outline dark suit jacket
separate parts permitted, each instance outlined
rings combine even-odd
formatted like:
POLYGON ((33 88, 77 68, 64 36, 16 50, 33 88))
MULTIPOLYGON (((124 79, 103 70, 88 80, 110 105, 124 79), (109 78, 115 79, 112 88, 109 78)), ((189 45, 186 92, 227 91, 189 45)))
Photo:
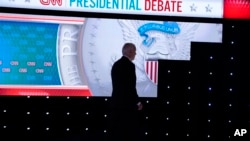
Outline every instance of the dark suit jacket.
POLYGON ((111 135, 112 141, 121 141, 125 140, 126 141, 135 140, 139 141, 143 135, 141 131, 140 132, 141 125, 139 118, 139 113, 137 104, 139 101, 139 99, 136 88, 136 77, 135 66, 127 57, 123 56, 116 62, 114 64, 111 71, 112 83, 113 88, 111 100, 111 119, 110 117, 111 135))
POLYGON ((115 62, 113 66, 111 71, 112 83, 113 88, 111 100, 111 106, 113 109, 122 110, 136 110, 137 108, 137 104, 139 100, 138 101, 138 96, 136 88, 136 77, 135 66, 127 57, 123 56, 116 62, 115 62))

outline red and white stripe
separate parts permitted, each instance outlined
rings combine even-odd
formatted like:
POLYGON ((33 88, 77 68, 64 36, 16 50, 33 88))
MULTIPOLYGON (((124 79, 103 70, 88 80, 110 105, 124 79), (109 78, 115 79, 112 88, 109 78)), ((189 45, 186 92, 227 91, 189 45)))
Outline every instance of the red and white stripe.
POLYGON ((146 61, 145 64, 145 69, 147 74, 150 79, 150 81, 151 79, 153 83, 157 84, 158 82, 158 61, 146 61))

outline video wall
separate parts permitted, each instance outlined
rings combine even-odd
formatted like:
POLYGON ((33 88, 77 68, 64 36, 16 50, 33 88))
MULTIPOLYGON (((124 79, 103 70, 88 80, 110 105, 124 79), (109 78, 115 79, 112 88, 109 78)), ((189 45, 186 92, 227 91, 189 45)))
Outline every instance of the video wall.
POLYGON ((161 21, 122 19, 92 18, 55 16, 47 16, 0 13, 0 95, 19 96, 100 96, 107 97, 111 96, 112 89, 110 72, 113 63, 122 56, 121 49, 124 43, 129 42, 133 42, 137 48, 137 54, 134 62, 136 66, 137 82, 137 89, 139 97, 157 97, 158 67, 158 60, 185 60, 189 61, 193 58, 190 56, 191 42, 222 43, 222 23, 201 23, 193 22, 161 21))

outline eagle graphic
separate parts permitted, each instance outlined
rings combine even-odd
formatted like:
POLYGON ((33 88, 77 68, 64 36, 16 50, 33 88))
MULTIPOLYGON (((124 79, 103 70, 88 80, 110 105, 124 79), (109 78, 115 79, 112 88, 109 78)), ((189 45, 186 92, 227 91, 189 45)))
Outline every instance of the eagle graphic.
POLYGON ((136 66, 136 72, 138 77, 137 80, 139 85, 138 87, 139 93, 144 93, 148 90, 157 85, 158 69, 158 60, 190 60, 191 56, 190 55, 190 50, 191 42, 194 37, 195 31, 199 27, 199 23, 172 22, 137 20, 127 20, 119 19, 118 22, 122 29, 123 37, 124 42, 131 42, 135 44, 137 48, 137 54, 134 62, 136 66), (147 83, 149 79, 152 83, 147 83))

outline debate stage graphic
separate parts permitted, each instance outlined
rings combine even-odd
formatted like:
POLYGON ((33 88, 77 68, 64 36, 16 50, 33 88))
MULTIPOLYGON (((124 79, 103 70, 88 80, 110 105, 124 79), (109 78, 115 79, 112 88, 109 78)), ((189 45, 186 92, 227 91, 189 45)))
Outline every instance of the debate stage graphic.
POLYGON ((191 42, 222 43, 222 23, 199 23, 189 22, 167 21, 134 20, 124 19, 90 18, 54 17, 49 17, 29 15, 7 15, 0 17, 0 36, 1 48, 0 59, 0 91, 1 95, 31 95, 29 94, 37 95, 60 96, 102 96, 107 97, 111 96, 112 89, 110 73, 113 63, 121 57, 121 48, 125 42, 133 42, 137 48, 137 54, 134 62, 136 66, 137 82, 137 90, 140 97, 157 97, 158 60, 184 60, 189 61, 193 58, 190 56, 191 42))

